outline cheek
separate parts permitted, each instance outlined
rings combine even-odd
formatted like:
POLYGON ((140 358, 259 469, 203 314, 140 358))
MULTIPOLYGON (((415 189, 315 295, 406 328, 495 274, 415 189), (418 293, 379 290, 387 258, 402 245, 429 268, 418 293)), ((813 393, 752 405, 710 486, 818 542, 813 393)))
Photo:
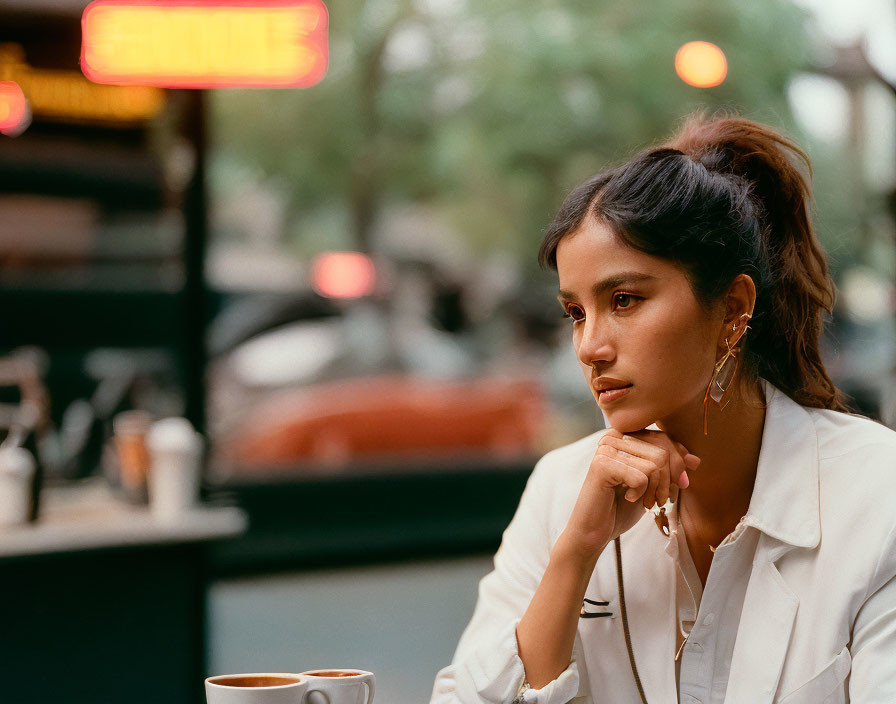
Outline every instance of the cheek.
POLYGON ((629 362, 626 366, 636 377, 640 377, 645 389, 656 394, 657 400, 691 394, 704 376, 708 382, 707 361, 711 372, 712 361, 711 342, 707 341, 705 323, 695 310, 680 301, 665 300, 650 308, 650 313, 640 318, 628 333, 625 353, 629 362))
POLYGON ((655 368, 663 374, 667 389, 672 396, 691 396, 705 386, 712 372, 713 358, 711 341, 704 339, 704 333, 693 319, 680 319, 668 328, 668 334, 657 340, 654 348, 657 352, 655 368))

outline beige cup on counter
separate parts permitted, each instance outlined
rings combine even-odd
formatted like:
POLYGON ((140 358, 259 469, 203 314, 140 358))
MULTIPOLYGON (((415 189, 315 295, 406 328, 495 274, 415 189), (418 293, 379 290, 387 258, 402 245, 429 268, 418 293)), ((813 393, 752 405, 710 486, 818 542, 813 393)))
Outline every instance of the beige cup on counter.
POLYGON ((139 410, 119 412, 112 420, 115 447, 117 451, 119 467, 119 482, 123 490, 132 497, 141 497, 146 489, 147 474, 149 467, 149 457, 146 445, 146 435, 153 421, 152 414, 139 410))

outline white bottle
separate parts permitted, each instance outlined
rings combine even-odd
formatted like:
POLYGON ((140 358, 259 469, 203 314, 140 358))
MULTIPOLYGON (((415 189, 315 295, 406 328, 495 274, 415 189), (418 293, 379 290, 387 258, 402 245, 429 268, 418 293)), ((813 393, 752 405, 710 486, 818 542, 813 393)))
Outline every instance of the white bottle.
POLYGON ((147 449, 150 456, 150 469, 148 477, 148 489, 151 514, 162 523, 176 523, 182 520, 196 504, 198 500, 203 438, 184 417, 174 417, 160 420, 152 424, 146 436, 147 449))
POLYGON ((36 468, 34 459, 29 451, 21 447, 15 446, 0 449, 0 526, 22 525, 28 522, 31 507, 32 484, 36 468))

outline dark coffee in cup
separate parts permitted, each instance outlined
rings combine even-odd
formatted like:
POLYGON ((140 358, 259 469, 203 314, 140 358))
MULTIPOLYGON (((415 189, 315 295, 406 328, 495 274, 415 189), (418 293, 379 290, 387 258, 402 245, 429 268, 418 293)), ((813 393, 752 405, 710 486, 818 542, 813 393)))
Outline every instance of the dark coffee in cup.
POLYGON ((359 674, 357 672, 335 671, 319 670, 321 671, 311 671, 304 673, 310 676, 325 677, 355 677, 359 674))
POLYGON ((220 686, 249 688, 285 686, 295 684, 301 681, 299 678, 292 678, 279 676, 257 675, 252 676, 224 676, 209 678, 209 683, 220 686))
MULTIPOLYGON (((308 679, 302 675, 288 672, 252 672, 211 676, 205 680, 205 688, 207 704, 298 704, 303 701, 303 697, 307 689, 308 679)), ((344 680, 323 680, 330 682, 340 682, 344 680)))

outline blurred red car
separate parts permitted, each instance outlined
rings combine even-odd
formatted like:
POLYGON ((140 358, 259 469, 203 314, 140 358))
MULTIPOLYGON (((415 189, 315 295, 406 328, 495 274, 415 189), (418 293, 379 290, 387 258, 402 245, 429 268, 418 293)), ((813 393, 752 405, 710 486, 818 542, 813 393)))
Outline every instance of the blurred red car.
POLYGON ((447 380, 409 375, 388 375, 324 382, 280 392, 262 400, 217 436, 212 464, 216 471, 227 473, 279 468, 292 469, 304 464, 332 467, 353 464, 405 462, 411 459, 434 461, 472 457, 506 460, 532 456, 539 451, 547 400, 534 382, 482 377, 466 380, 447 380))

